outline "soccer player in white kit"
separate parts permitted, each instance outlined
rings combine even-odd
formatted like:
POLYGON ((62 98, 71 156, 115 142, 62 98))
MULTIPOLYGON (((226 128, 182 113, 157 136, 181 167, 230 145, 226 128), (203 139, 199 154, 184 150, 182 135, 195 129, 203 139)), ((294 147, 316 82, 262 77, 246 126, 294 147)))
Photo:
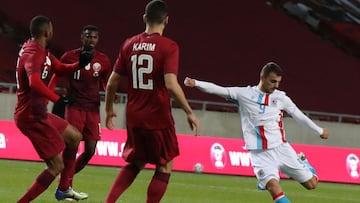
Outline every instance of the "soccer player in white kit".
POLYGON ((283 71, 276 63, 270 62, 263 67, 260 73, 260 80, 258 86, 236 87, 224 87, 208 82, 192 79, 187 77, 184 82, 185 86, 195 87, 204 92, 220 96, 235 102, 238 106, 246 148, 249 150, 254 172, 258 180, 258 188, 264 190, 268 190, 272 197, 275 203, 289 203, 290 201, 285 195, 279 182, 279 171, 302 184, 307 189, 316 189, 318 182, 318 178, 315 171, 308 162, 305 157, 299 157, 295 151, 285 138, 285 131, 283 127, 283 111, 286 111, 294 119, 299 123, 304 125, 315 131, 323 139, 327 139, 329 134, 328 130, 317 125, 302 112, 298 108, 288 96, 283 91, 277 90, 282 78, 283 71))

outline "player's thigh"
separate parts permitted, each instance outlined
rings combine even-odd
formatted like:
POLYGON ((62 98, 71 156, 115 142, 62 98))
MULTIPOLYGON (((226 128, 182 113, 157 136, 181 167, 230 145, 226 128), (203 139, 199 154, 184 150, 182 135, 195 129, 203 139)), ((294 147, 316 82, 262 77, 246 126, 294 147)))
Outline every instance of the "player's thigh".
POLYGON ((250 150, 250 155, 254 172, 258 180, 258 185, 261 189, 265 189, 267 184, 269 181, 274 179, 278 181, 280 180, 278 166, 279 168, 279 163, 276 157, 276 154, 274 150, 270 150, 262 151, 252 150, 251 152, 250 150))
POLYGON ((175 157, 179 155, 179 151, 178 142, 174 127, 172 125, 171 127, 159 130, 155 130, 151 132, 153 136, 149 137, 150 138, 149 142, 154 144, 146 146, 146 150, 148 154, 152 151, 155 152, 154 156, 158 159, 156 164, 159 165, 167 165, 168 167, 172 167, 172 164, 170 163, 175 157))
POLYGON ((179 155, 179 151, 177 138, 173 127, 169 127, 169 128, 157 130, 153 130, 137 128, 128 128, 128 138, 126 144, 124 148, 124 154, 125 161, 128 157, 128 159, 135 159, 142 160, 145 162, 154 164, 159 165, 164 165, 170 161, 174 158, 179 155))
POLYGON ((49 119, 53 120, 52 121, 52 122, 59 131, 65 142, 67 144, 73 145, 77 147, 78 143, 82 138, 82 136, 78 129, 73 126, 70 124, 65 120, 55 115, 51 114, 49 114, 49 119))
POLYGON ((299 158, 296 153, 296 151, 292 148, 290 144, 286 143, 285 143, 281 146, 281 150, 279 150, 279 160, 281 161, 281 165, 280 170, 283 174, 301 183, 303 183, 312 179, 313 175, 311 172, 303 163, 299 158))
POLYGON ((100 140, 101 132, 100 117, 100 113, 98 112, 86 112, 86 119, 84 125, 83 131, 82 132, 83 136, 83 140, 100 140))
POLYGON ((65 129, 62 134, 61 134, 65 142, 68 146, 77 147, 82 138, 82 135, 79 130, 70 124, 69 123, 65 129))
POLYGON ((86 112, 75 108, 69 107, 67 107, 65 114, 65 118, 71 125, 75 127, 81 132, 83 131, 85 125, 86 117, 86 112))
POLYGON ((23 134, 27 136, 31 141, 35 149, 41 158, 45 160, 49 159, 55 156, 60 153, 64 149, 65 145, 63 138, 62 139, 61 134, 64 130, 66 128, 67 122, 59 117, 52 114, 48 114, 48 117, 45 119, 37 121, 25 121, 17 120, 16 123, 19 128, 23 134))

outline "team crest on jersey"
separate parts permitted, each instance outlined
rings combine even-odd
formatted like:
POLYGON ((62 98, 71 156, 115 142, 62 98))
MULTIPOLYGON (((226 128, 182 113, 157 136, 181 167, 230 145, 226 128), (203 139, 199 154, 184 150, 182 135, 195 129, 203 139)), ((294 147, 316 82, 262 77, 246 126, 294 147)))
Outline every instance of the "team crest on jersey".
POLYGON ((271 101, 271 105, 274 106, 278 105, 277 104, 277 100, 275 99, 271 101))
POLYGON ((95 77, 99 77, 99 73, 101 69, 101 64, 97 62, 95 62, 92 67, 94 71, 93 76, 95 77))

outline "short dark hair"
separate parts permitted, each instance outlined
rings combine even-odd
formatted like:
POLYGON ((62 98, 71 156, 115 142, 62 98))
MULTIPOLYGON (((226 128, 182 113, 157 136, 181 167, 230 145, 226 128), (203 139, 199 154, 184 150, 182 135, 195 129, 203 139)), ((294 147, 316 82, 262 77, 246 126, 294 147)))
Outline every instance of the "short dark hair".
POLYGON ((30 25, 30 33, 32 37, 39 37, 47 28, 47 26, 49 26, 51 22, 49 18, 48 17, 39 15, 32 18, 30 25))
POLYGON ((273 62, 270 62, 265 65, 264 66, 261 71, 260 75, 265 77, 267 76, 272 72, 274 72, 276 75, 281 76, 283 75, 283 71, 279 65, 273 62))
POLYGON ((82 31, 83 33, 87 30, 91 31, 95 31, 98 32, 98 27, 94 25, 87 25, 83 27, 82 31))
POLYGON ((147 21, 147 23, 155 23, 159 24, 163 22, 163 21, 168 15, 168 10, 167 6, 165 2, 161 0, 152 0, 146 5, 145 10, 145 14, 147 21))

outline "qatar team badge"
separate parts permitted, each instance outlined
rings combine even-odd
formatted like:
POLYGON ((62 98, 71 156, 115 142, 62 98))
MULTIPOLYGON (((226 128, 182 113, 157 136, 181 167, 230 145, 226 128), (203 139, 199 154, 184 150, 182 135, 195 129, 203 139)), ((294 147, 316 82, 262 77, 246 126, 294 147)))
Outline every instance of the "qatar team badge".
POLYGON ((99 77, 99 73, 101 69, 101 64, 97 62, 95 62, 92 67, 94 72, 93 75, 95 77, 99 77))

